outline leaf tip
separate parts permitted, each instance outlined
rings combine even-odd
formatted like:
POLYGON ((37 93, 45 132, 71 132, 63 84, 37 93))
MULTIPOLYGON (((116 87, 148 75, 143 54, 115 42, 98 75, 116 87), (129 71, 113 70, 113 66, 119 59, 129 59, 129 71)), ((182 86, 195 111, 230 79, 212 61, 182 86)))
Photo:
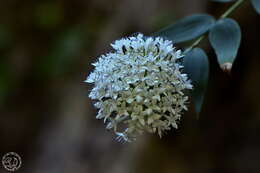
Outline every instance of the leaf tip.
POLYGON ((221 65, 220 66, 223 71, 229 74, 231 74, 232 66, 233 64, 229 62, 227 62, 221 65))

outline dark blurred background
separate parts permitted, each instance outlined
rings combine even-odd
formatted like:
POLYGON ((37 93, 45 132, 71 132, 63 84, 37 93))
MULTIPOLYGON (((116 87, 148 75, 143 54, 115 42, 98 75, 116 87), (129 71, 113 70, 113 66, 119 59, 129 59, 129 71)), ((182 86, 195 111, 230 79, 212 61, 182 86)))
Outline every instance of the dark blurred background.
MULTIPOLYGON (((116 142, 112 133, 106 131, 102 122, 95 119, 96 111, 87 96, 91 87, 82 82, 93 68, 91 64, 97 57, 110 49, 109 45, 112 41, 136 32, 141 32, 148 35, 173 22, 182 17, 196 13, 210 13, 217 17, 227 9, 230 4, 222 4, 201 0, 76 0, 36 0, 0 0, 0 7, 0 142, 0 158, 6 153, 12 151, 16 152, 22 157, 23 165, 17 172, 38 173, 164 173, 260 173, 260 167, 260 91, 260 46, 259 42, 260 16, 255 13, 248 1, 232 15, 241 25, 243 36, 242 43, 237 60, 234 65, 231 76, 222 72, 217 64, 214 52, 206 40, 201 45, 207 52, 210 58, 211 65, 209 86, 200 118, 197 120, 192 107, 189 112, 184 115, 178 130, 171 131, 161 139, 155 135, 146 135, 139 137, 136 142, 122 145, 116 142)), ((7 172, 0 163, 0 172, 7 172)))

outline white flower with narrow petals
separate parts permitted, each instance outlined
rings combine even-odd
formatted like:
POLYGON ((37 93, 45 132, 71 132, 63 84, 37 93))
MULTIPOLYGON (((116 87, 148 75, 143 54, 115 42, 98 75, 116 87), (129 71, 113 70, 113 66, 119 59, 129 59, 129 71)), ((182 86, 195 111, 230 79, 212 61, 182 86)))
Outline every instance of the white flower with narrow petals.
POLYGON ((89 75, 86 81, 88 83, 93 83, 94 87, 88 96, 96 102, 95 107, 99 109, 96 119, 104 119, 108 129, 113 129, 119 141, 125 141, 129 142, 134 140, 138 135, 144 132, 157 133, 162 136, 163 132, 172 128, 178 128, 177 124, 183 112, 187 110, 187 106, 188 96, 184 94, 186 90, 192 89, 191 82, 186 74, 182 73, 182 67, 178 62, 183 56, 180 50, 176 50, 173 46, 172 42, 159 37, 154 38, 150 37, 144 37, 141 33, 136 36, 130 37, 115 41, 111 46, 115 49, 111 52, 98 58, 97 62, 92 65, 95 66, 94 71, 89 75))

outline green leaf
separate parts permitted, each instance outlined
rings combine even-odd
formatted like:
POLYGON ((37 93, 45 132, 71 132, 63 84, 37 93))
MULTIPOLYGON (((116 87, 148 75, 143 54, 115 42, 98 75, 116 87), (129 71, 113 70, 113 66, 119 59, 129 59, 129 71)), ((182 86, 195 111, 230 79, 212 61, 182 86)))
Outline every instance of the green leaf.
POLYGON ((195 106, 195 110, 198 115, 199 115, 203 103, 204 95, 205 95, 208 81, 209 71, 209 67, 208 58, 205 52, 200 48, 194 48, 185 55, 184 60, 184 70, 188 75, 188 76, 192 81, 193 86, 194 88, 192 92, 192 100, 195 106))
POLYGON ((218 2, 222 2, 223 3, 235 1, 236 0, 212 0, 210 1, 218 2))
POLYGON ((259 15, 260 13, 260 0, 251 0, 253 6, 257 12, 259 15))
POLYGON ((204 14, 196 14, 198 15, 194 15, 186 17, 178 21, 174 24, 167 27, 156 33, 155 32, 155 36, 159 36, 166 37, 171 40, 174 42, 172 43, 178 43, 190 40, 195 38, 203 34, 209 30, 214 24, 215 20, 212 16, 204 14))
POLYGON ((217 22, 215 26, 211 28, 210 32, 209 37, 210 42, 216 53, 218 61, 221 67, 225 64, 230 64, 230 69, 237 55, 241 40, 241 33, 240 28, 238 24, 235 20, 226 18, 227 19, 222 19, 217 22))

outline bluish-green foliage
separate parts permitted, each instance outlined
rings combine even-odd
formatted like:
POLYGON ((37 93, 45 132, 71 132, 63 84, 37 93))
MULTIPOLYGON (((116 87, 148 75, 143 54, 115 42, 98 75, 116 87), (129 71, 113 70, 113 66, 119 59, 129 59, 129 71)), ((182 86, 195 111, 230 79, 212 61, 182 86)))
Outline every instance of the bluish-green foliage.
POLYGON ((184 69, 185 71, 189 76, 193 83, 193 87, 194 87, 192 94, 192 100, 195 106, 195 110, 198 115, 200 112, 207 86, 209 73, 209 67, 208 58, 205 52, 200 48, 195 48, 190 51, 187 54, 184 58, 184 69))
POLYGON ((260 13, 260 0, 251 0, 253 6, 258 13, 259 15, 260 13))
POLYGON ((214 27, 212 27, 209 34, 209 38, 210 42, 216 53, 219 64, 221 65, 225 63, 233 63, 237 55, 241 40, 241 33, 240 28, 238 24, 235 20, 226 18, 227 19, 221 19, 216 23, 214 27))
MULTIPOLYGON (((213 17, 207 14, 201 14, 189 16, 179 20, 174 24, 167 27, 156 33, 156 36, 160 36, 165 37, 173 41, 173 43, 177 43, 189 41, 199 37, 193 44, 184 51, 185 56, 184 61, 185 70, 193 82, 194 89, 192 94, 196 112, 199 113, 202 105, 205 92, 208 80, 209 66, 206 53, 201 49, 197 47, 199 44, 206 36, 209 32, 209 40, 212 47, 214 48, 219 64, 223 70, 230 72, 233 64, 237 56, 239 49, 241 41, 241 33, 239 24, 233 19, 227 17, 244 2, 249 2, 246 0, 211 0, 211 1, 223 3, 228 3, 232 4, 222 16, 217 20, 213 17), (230 66, 225 66, 226 63, 230 66)), ((256 11, 260 14, 260 0, 251 0, 251 2, 256 11)))
POLYGON ((214 25, 215 21, 215 20, 212 16, 205 14, 196 14, 198 15, 194 15, 186 17, 185 18, 180 20, 174 24, 167 27, 156 33, 155 35, 167 37, 167 38, 172 40, 174 44, 175 43, 178 43, 186 41, 191 40, 205 33, 214 25))

